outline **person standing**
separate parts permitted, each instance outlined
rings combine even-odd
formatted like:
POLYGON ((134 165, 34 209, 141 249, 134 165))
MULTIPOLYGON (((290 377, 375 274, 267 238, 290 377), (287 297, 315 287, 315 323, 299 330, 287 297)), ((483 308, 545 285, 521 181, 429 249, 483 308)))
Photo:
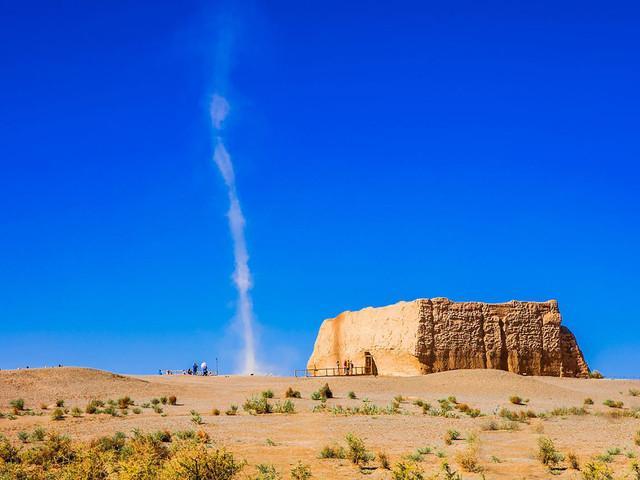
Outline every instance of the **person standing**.
POLYGON ((197 375, 198 370, 198 366, 197 362, 194 361, 193 368, 193 375, 197 375))
POLYGON ((207 376, 208 372, 208 367, 206 361, 203 361, 201 365, 202 374, 203 376, 207 376))

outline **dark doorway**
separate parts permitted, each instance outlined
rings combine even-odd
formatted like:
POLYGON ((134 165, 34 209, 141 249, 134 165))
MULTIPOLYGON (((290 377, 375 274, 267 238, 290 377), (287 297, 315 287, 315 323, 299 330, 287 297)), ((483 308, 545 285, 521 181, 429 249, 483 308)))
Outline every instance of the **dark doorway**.
POLYGON ((377 376, 378 372, 377 371, 377 367, 374 360, 372 354, 371 356, 370 352, 365 352, 365 374, 368 375, 372 375, 377 376))

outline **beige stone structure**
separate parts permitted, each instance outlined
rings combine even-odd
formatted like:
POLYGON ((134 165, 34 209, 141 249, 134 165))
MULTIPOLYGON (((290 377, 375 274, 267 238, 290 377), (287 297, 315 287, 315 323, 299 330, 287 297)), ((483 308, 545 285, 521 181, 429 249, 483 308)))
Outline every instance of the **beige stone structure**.
POLYGON ((380 308, 367 308, 354 312, 348 311, 322 322, 307 369, 332 368, 348 359, 358 366, 369 365, 381 375, 418 375, 457 369, 500 369, 520 374, 575 377, 586 377, 590 372, 573 334, 561 322, 561 317, 556 300, 544 302, 528 302, 514 301, 496 304, 476 302, 453 302, 443 297, 403 302, 380 308))

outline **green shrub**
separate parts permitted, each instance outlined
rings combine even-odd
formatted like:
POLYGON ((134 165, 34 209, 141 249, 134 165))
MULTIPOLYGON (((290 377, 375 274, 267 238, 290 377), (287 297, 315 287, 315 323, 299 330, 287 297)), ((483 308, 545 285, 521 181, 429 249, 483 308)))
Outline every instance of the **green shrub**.
POLYGON ((351 459, 351 462, 357 465, 365 465, 373 459, 373 455, 367 451, 363 440, 355 435, 350 433, 345 437, 348 447, 347 458, 351 459))
POLYGON ((556 466, 564 459, 563 455, 557 451, 553 442, 550 438, 546 437, 540 437, 538 440, 538 458, 540 462, 549 467, 552 468, 556 466))
POLYGON ((273 465, 265 464, 258 464, 255 469, 259 472, 257 476, 252 478, 251 480, 280 480, 282 478, 273 465))
POLYGON ((323 447, 320 452, 319 457, 325 459, 346 459, 346 453, 343 447, 338 445, 334 446, 326 445, 328 446, 323 447))
POLYGON ((121 452, 125 445, 126 441, 126 435, 122 432, 117 432, 112 436, 105 436, 95 439, 90 442, 90 446, 100 451, 105 452, 113 452, 117 453, 121 452))
POLYGON ((204 423, 202 418, 200 414, 196 411, 195 410, 191 410, 190 415, 191 413, 191 417, 190 421, 196 425, 200 425, 204 423))
POLYGON ((354 391, 349 391, 347 395, 349 399, 356 399, 357 397, 354 391))
POLYGON ((136 407, 132 409, 133 413, 137 415, 138 415, 142 413, 142 409, 138 407, 136 407))
POLYGON ((285 391, 285 398, 301 398, 301 394, 300 391, 295 390, 291 387, 287 387, 289 388, 285 391))
POLYGON ((295 405, 290 399, 287 399, 283 402, 276 402, 274 409, 273 409, 275 413, 287 414, 291 414, 295 413, 295 405))
POLYGON ((603 402, 604 405, 609 407, 612 408, 623 408, 624 404, 622 401, 616 401, 609 399, 608 399, 603 402))
POLYGON ((613 480, 613 473, 609 466, 602 462, 595 460, 586 463, 581 469, 583 480, 613 480))
POLYGON ((158 405, 160 402, 161 401, 157 398, 153 398, 150 403, 153 405, 158 405))
POLYGON ((60 408, 64 407, 65 403, 65 400, 61 399, 57 399, 55 403, 57 408, 58 407, 60 408))
POLYGON ((31 440, 35 442, 43 441, 45 437, 46 433, 46 431, 41 427, 36 427, 32 433, 31 436, 31 440))
POLYGON ((322 400, 322 397, 319 391, 314 391, 311 395, 311 399, 317 401, 322 400))
POLYGON ((153 407, 154 412, 158 414, 162 414, 164 409, 157 404, 153 407))
POLYGON ((164 405, 166 405, 168 402, 168 398, 166 396, 162 396, 161 398, 160 396, 160 402, 164 405))
POLYGON ((196 432, 192 430, 185 430, 183 431, 179 431, 174 433, 175 437, 181 440, 192 440, 196 439, 196 432))
POLYGON ((247 412, 253 414, 268 414, 272 413, 273 409, 272 405, 268 401, 265 397, 261 396, 255 396, 254 396, 246 400, 243 405, 243 409, 247 412))
POLYGON ((634 443, 638 446, 640 446, 640 431, 637 431, 634 436, 634 443))
POLYGON ((301 463, 302 462, 298 461, 297 465, 292 468, 290 472, 292 480, 309 480, 312 476, 311 471, 309 466, 301 463))
POLYGON ((237 405, 231 405, 228 410, 225 411, 225 414, 229 416, 233 416, 237 415, 239 409, 237 405))
POLYGON ((460 434, 458 431, 450 429, 446 433, 444 437, 444 440, 447 445, 451 445, 452 444, 454 440, 459 440, 460 438, 460 434))
POLYGON ((29 440, 29 434, 25 431, 21 431, 17 433, 17 438, 23 443, 27 443, 29 440))
POLYGON ((446 461, 442 463, 441 468, 443 475, 444 480, 462 480, 462 477, 454 470, 452 470, 448 463, 446 461))
POLYGON ((177 397, 174 395, 172 395, 168 397, 168 401, 169 405, 175 406, 177 403, 177 397))
POLYGON ((274 392, 270 389, 263 391, 261 394, 263 398, 267 398, 270 399, 274 398, 274 392))
POLYGON ((71 416, 77 418, 82 417, 82 410, 78 407, 73 407, 71 411, 71 416))
POLYGON ((402 460, 394 465, 392 472, 392 476, 393 480, 425 480, 424 471, 420 465, 414 461, 408 460, 402 460))
POLYGON ((56 408, 52 411, 51 415, 51 419, 55 421, 59 421, 64 419, 64 412, 62 408, 56 408))
POLYGON ((24 399, 20 398, 10 401, 10 406, 15 410, 19 411, 23 411, 25 407, 25 404, 24 399))

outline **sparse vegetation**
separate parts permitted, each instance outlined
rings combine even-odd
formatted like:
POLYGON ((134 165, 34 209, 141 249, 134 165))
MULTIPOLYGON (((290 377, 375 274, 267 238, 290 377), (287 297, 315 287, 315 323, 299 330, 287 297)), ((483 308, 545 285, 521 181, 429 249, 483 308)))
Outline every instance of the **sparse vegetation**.
POLYGON ((349 399, 356 399, 357 397, 354 391, 349 391, 347 395, 349 399))
POLYGON ((237 415, 239 409, 237 405, 231 405, 225 412, 226 415, 229 416, 233 416, 237 415))
POLYGON ((161 398, 160 396, 160 401, 163 405, 167 405, 168 401, 168 397, 164 396, 162 396, 161 398))
POLYGON ((122 410, 126 410, 129 406, 134 405, 134 404, 133 400, 128 396, 124 396, 126 397, 122 397, 117 400, 118 407, 122 410))
POLYGON ((381 468, 386 470, 390 470, 391 467, 390 462, 388 456, 385 452, 379 452, 377 453, 377 457, 381 468))
POLYGON ((640 431, 637 431, 634 436, 634 441, 635 445, 640 446, 640 431))
POLYGON ((425 480, 424 471, 420 465, 416 462, 408 459, 396 463, 393 468, 392 472, 392 476, 393 480, 425 480))
POLYGON ((604 405, 609 407, 612 408, 616 408, 618 409, 623 408, 624 404, 624 402, 620 401, 616 401, 609 399, 608 399, 603 402, 604 405))
POLYGON ((258 475, 254 477, 251 477, 251 480, 281 480, 282 478, 273 465, 267 464, 257 464, 256 468, 258 475))
POLYGON ((285 391, 285 398, 301 398, 301 394, 300 391, 295 390, 291 387, 287 387, 289 388, 285 391))
POLYGON ((273 412, 273 407, 264 396, 260 396, 254 395, 252 398, 246 399, 243 405, 243 409, 247 412, 254 415, 259 414, 269 414, 273 412))
POLYGON ((309 466, 299 461, 293 468, 292 468, 290 472, 292 480, 307 480, 312 477, 311 470, 309 466))
POLYGON ((464 450, 456 454, 455 459, 462 469, 467 472, 476 473, 482 471, 482 469, 479 464, 479 458, 477 445, 471 444, 464 450))
POLYGON ((345 438, 348 446, 347 457, 353 463, 357 465, 365 465, 374 459, 373 455, 367 451, 363 440, 350 432, 345 438))
POLYGON ((579 460, 577 456, 574 452, 568 452, 566 456, 566 459, 568 464, 571 469, 576 470, 580 470, 580 464, 579 460))
POLYGON ((584 465, 581 471, 583 480, 613 480, 613 473, 610 467, 606 464, 597 460, 592 460, 584 465))
POLYGON ((446 433, 444 437, 444 440, 447 445, 451 445, 455 440, 459 440, 460 438, 460 433, 455 430, 451 429, 446 432, 446 433))
POLYGON ((329 383, 325 383, 318 391, 320 394, 321 398, 325 399, 329 399, 333 398, 333 393, 328 384, 329 383))
POLYGON ((556 467, 564 458, 564 457, 561 453, 557 451, 553 442, 550 438, 546 437, 540 437, 538 440, 538 457, 539 461, 550 468, 556 467))
POLYGON ((489 420, 481 425, 481 429, 485 431, 504 431, 502 430, 511 431, 515 431, 521 429, 518 423, 514 421, 505 421, 499 422, 495 420, 489 420))
POLYGON ((190 411, 191 417, 190 421, 196 425, 200 425, 204 423, 204 422, 201 416, 197 411, 193 410, 190 411))
POLYGON ((346 458, 346 453, 345 449, 341 446, 337 445, 328 445, 324 447, 320 452, 319 457, 325 459, 342 459, 346 458))
POLYGON ((274 392, 270 389, 269 389, 262 392, 261 393, 262 397, 268 399, 274 398, 274 392))
POLYGON ((596 379, 603 379, 604 377, 604 375, 600 372, 598 370, 594 370, 589 373, 589 378, 596 379))
POLYGON ((584 399, 584 405, 593 405, 594 403, 593 399, 592 399, 588 397, 584 399))
POLYGON ((17 437, 22 443, 26 443, 28 442, 30 437, 28 433, 25 431, 21 431, 17 433, 17 437))
POLYGON ((82 416, 82 410, 78 407, 73 407, 71 410, 71 416, 75 418, 83 417, 82 416))
POLYGON ((31 441, 35 442, 39 442, 44 440, 46 433, 46 431, 41 427, 36 427, 32 433, 31 436, 31 441))
POLYGON ((65 400, 61 399, 57 399, 55 403, 56 407, 61 408, 65 406, 65 400))
POLYGON ((633 396, 635 397, 640 396, 640 390, 635 388, 632 388, 628 390, 629 395, 633 396))
POLYGON ((52 411, 51 415, 51 419, 55 421, 59 421, 64 419, 64 412, 62 408, 56 408, 52 411))
POLYGON ((24 411, 25 407, 25 404, 24 399, 20 398, 10 401, 10 406, 16 411, 24 411))
POLYGON ((142 409, 138 407, 136 407, 132 409, 133 413, 137 415, 138 415, 142 413, 142 409))
POLYGON ((289 399, 284 400, 286 401, 281 402, 277 401, 273 409, 274 413, 287 414, 291 414, 295 413, 295 404, 289 399))
POLYGON ((220 411, 218 408, 213 408, 211 414, 214 416, 219 416, 221 412, 220 411))
POLYGON ((510 402, 515 405, 524 405, 525 403, 524 401, 521 397, 517 395, 514 395, 509 398, 509 400, 510 402))

